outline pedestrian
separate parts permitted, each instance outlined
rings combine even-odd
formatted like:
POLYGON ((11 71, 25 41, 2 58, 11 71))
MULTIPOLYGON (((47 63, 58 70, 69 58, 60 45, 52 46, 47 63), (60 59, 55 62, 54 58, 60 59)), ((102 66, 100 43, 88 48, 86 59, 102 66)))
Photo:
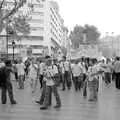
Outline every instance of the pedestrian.
POLYGON ((46 56, 46 69, 44 73, 44 81, 46 81, 46 89, 44 101, 42 108, 41 106, 40 109, 43 110, 48 108, 49 101, 49 97, 52 91, 53 95, 54 94, 56 101, 56 106, 55 104, 54 108, 60 108, 61 106, 61 102, 59 94, 57 88, 57 86, 56 86, 54 78, 58 73, 57 67, 52 65, 52 61, 50 56, 46 56))
POLYGON ((45 65, 45 63, 41 60, 38 65, 38 70, 39 78, 40 88, 44 87, 43 86, 43 76, 45 65))
POLYGON ((73 77, 73 81, 75 88, 76 91, 81 90, 82 84, 82 78, 80 77, 83 77, 79 75, 82 75, 83 71, 80 65, 79 66, 77 59, 75 62, 74 68, 72 69, 73 77))
POLYGON ((71 71, 70 67, 71 69, 70 62, 68 60, 67 61, 65 56, 63 56, 63 61, 61 65, 61 66, 63 70, 62 69, 63 75, 63 81, 62 82, 63 86, 62 90, 64 91, 66 88, 67 86, 68 90, 70 90, 72 82, 71 84, 71 73, 70 75, 71 71))
POLYGON ((18 77, 18 88, 20 89, 24 89, 24 80, 25 70, 25 66, 21 59, 20 59, 17 65, 16 65, 18 77))
POLYGON ((120 89, 120 61, 119 57, 116 57, 116 62, 114 64, 115 78, 115 84, 117 89, 120 89))
POLYGON ((88 81, 88 87, 89 95, 89 99, 87 100, 92 101, 96 101, 97 100, 97 96, 99 84, 97 73, 97 69, 95 65, 94 60, 90 60, 90 67, 88 69, 88 78, 89 76, 88 81))
POLYGON ((28 74, 29 78, 30 84, 31 85, 32 93, 34 93, 36 89, 38 77, 38 67, 34 58, 32 59, 31 60, 29 68, 29 76, 28 74))
POLYGON ((10 60, 6 60, 5 62, 5 66, 1 68, 0 69, 0 79, 1 77, 0 82, 1 94, 1 98, 2 104, 6 104, 7 100, 7 95, 6 95, 8 91, 9 98, 12 105, 17 103, 14 98, 13 91, 13 87, 12 86, 10 74, 12 71, 11 67, 12 67, 11 61, 10 60))

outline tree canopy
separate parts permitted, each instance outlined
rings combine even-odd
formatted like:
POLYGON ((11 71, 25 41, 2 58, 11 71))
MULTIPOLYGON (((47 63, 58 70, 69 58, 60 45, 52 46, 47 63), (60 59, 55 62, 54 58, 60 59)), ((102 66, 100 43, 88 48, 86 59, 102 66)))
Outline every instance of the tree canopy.
POLYGON ((72 44, 75 48, 79 48, 79 45, 82 44, 97 44, 100 36, 100 34, 98 30, 95 26, 86 24, 86 25, 83 26, 77 25, 74 27, 73 32, 72 30, 69 37, 71 40, 72 44))
POLYGON ((29 34, 30 30, 30 27, 27 21, 27 19, 29 15, 30 14, 23 14, 24 8, 25 7, 29 8, 29 11, 33 10, 32 2, 31 4, 29 3, 28 5, 27 0, 12 0, 9 2, 10 1, 0 0, 0 17, 1 15, 0 20, 0 32, 1 34, 2 30, 7 28, 7 32, 10 31, 14 31, 11 33, 15 35, 13 36, 15 36, 20 33, 24 34, 22 35, 27 34, 29 34), (25 6, 26 5, 28 6, 25 6))

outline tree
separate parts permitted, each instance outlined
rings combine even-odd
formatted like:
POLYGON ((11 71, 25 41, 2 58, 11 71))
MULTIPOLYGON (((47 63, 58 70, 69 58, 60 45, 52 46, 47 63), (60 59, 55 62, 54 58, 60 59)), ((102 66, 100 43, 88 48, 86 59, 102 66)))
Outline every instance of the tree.
POLYGON ((91 25, 86 25, 83 27, 84 26, 80 26, 76 25, 73 30, 73 32, 72 30, 69 37, 71 40, 71 42, 74 47, 75 48, 79 48, 79 45, 82 44, 92 44, 90 45, 94 44, 97 44, 99 40, 100 34, 95 26, 91 25))
POLYGON ((12 16, 22 7, 23 7, 27 0, 14 0, 12 1, 12 5, 10 7, 8 6, 6 1, 5 0, 1 0, 0 3, 0 12, 3 12, 6 8, 6 12, 5 10, 3 17, 2 15, 1 21, 3 21, 8 19, 12 16), (7 9, 7 7, 8 7, 8 8, 7 9))
POLYGON ((100 34, 95 26, 86 24, 84 27, 84 32, 86 36, 86 43, 94 44, 98 43, 98 40, 100 36, 100 34))
POLYGON ((24 13, 23 10, 24 12, 24 7, 28 7, 30 12, 31 11, 33 10, 33 6, 31 2, 31 5, 29 2, 27 5, 27 0, 15 0, 11 1, 11 3, 6 2, 5 0, 1 0, 0 3, 0 16, 1 14, 0 21, 0 32, 2 32, 2 30, 6 28, 7 30, 7 32, 12 31, 14 32, 11 32, 15 35, 13 36, 18 36, 19 32, 20 33, 24 34, 22 35, 29 34, 30 30, 30 27, 28 23, 27 24, 27 19, 29 15, 30 14, 22 14, 24 13), (21 10, 21 12, 18 11, 21 10), (26 5, 28 6, 25 6, 26 5))
POLYGON ((83 34, 84 28, 81 26, 75 25, 77 26, 75 26, 73 31, 71 31, 69 38, 71 39, 72 45, 76 48, 78 48, 81 42, 82 44, 83 42, 83 34))

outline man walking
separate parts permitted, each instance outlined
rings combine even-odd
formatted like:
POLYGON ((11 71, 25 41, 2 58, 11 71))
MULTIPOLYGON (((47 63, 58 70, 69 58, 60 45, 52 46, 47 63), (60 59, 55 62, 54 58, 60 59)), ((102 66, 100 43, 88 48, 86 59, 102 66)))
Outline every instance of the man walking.
POLYGON ((11 68, 12 64, 11 66, 11 61, 9 60, 8 59, 5 63, 5 67, 1 68, 0 71, 1 82, 0 85, 2 91, 1 96, 1 98, 2 104, 6 104, 7 98, 6 93, 7 95, 7 90, 8 92, 8 93, 10 100, 11 104, 16 104, 16 100, 15 102, 13 95, 13 91, 12 84, 10 78, 10 73, 12 72, 11 68))
POLYGON ((57 102, 56 106, 53 107, 56 108, 60 108, 61 106, 61 102, 60 97, 58 92, 57 87, 55 83, 54 78, 58 73, 57 67, 54 65, 53 67, 52 62, 52 61, 50 56, 45 57, 47 58, 46 61, 46 69, 44 73, 44 81, 46 81, 46 90, 45 95, 44 102, 42 107, 39 108, 42 110, 47 109, 49 104, 49 97, 52 92, 53 92, 54 95, 56 99, 56 104, 57 102))
POLYGON ((120 61, 119 57, 116 57, 116 61, 114 65, 115 77, 116 81, 115 79, 115 84, 117 89, 120 89, 120 61))

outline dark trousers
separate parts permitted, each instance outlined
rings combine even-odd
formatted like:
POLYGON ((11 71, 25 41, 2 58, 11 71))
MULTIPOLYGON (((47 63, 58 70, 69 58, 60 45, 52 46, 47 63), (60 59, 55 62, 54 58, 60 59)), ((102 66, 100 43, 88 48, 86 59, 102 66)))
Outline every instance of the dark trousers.
MULTIPOLYGON (((46 89, 46 83, 43 83, 42 91, 41 96, 39 101, 41 105, 43 104, 45 99, 46 91, 47 87, 46 89)), ((52 94, 50 94, 49 95, 48 101, 49 101, 48 105, 51 105, 52 104, 51 100, 52 102, 52 94)), ((50 91, 49 92, 51 93, 51 89, 49 89, 50 91)))
POLYGON ((40 86, 42 89, 43 85, 43 75, 40 75, 39 78, 40 86))
POLYGON ((2 87, 1 100, 4 105, 7 101, 7 96, 6 95, 8 90, 8 93, 11 104, 14 100, 13 94, 13 90, 12 85, 9 81, 6 85, 6 87, 2 87))
POLYGON ((63 75, 63 89, 64 91, 67 85, 68 90, 69 88, 70 90, 71 84, 70 72, 69 71, 65 71, 65 73, 63 75))
POLYGON ((120 89, 120 73, 115 73, 115 78, 116 78, 115 82, 116 88, 120 89))
POLYGON ((19 75, 18 78, 19 89, 24 89, 24 75, 19 75))
POLYGON ((107 85, 111 83, 111 73, 106 72, 105 75, 105 82, 107 85))
POLYGON ((79 76, 77 77, 73 77, 73 81, 75 88, 76 92, 78 89, 80 90, 82 86, 82 81, 81 81, 79 76))
POLYGON ((46 91, 45 95, 44 106, 46 106, 46 108, 49 104, 49 97, 51 93, 53 93, 55 97, 56 101, 56 104, 61 106, 61 102, 59 94, 56 86, 54 85, 52 86, 46 86, 46 91))

